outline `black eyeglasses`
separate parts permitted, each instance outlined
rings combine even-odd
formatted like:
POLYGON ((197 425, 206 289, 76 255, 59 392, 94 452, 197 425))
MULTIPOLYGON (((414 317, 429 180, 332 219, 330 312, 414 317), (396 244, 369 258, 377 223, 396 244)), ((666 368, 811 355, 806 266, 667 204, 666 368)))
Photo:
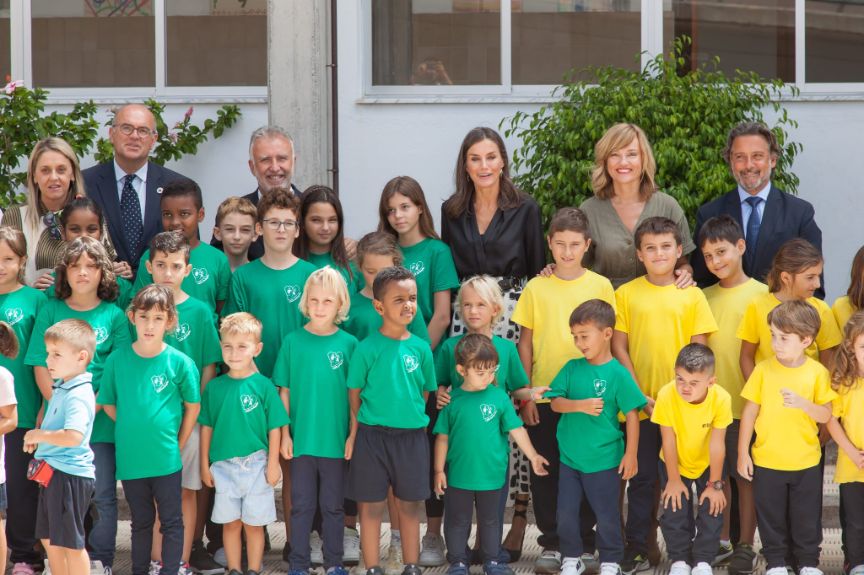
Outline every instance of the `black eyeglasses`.
POLYGON ((51 238, 55 240, 61 240, 62 236, 60 228, 59 217, 62 213, 62 209, 58 212, 49 211, 43 216, 42 221, 48 230, 51 238))

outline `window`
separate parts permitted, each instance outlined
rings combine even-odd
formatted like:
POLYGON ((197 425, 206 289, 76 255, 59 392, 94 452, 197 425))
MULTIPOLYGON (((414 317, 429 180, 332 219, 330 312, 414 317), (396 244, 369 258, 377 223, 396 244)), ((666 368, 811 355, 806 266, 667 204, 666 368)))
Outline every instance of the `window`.
POLYGON ((41 87, 116 87, 153 86, 155 82, 154 18, 151 2, 96 1, 92 0, 32 0, 32 68, 34 85, 41 87))
POLYGON ((167 46, 167 86, 263 86, 267 84, 267 0, 247 0, 241 3, 234 0, 167 0, 166 42, 167 46))
POLYGON ((864 3, 860 0, 806 0, 806 79, 808 83, 864 82, 864 3))
POLYGON ((5 85, 7 81, 15 79, 11 77, 11 30, 10 19, 9 0, 0 0, 0 81, 5 85))
POLYGON ((372 0, 372 63, 373 85, 383 86, 416 85, 487 85, 501 83, 501 21, 499 0, 416 0, 409 2, 402 0, 372 0))
POLYGON ((736 69, 756 72, 764 78, 779 78, 787 82, 795 82, 795 0, 749 0, 745 2, 725 0, 672 0, 670 10, 663 11, 667 34, 667 43, 678 36, 686 35, 692 38, 693 42, 685 59, 685 69, 693 69, 717 55, 720 60, 719 68, 729 74, 734 74, 736 69))
MULTIPOLYGON (((562 1, 558 0, 524 0, 514 3, 512 17, 512 76, 514 84, 558 85, 571 70, 583 70, 587 67, 611 65, 638 70, 639 62, 636 56, 641 50, 640 0, 611 1, 607 0, 562 1)), ((585 78, 584 73, 576 78, 585 78)))

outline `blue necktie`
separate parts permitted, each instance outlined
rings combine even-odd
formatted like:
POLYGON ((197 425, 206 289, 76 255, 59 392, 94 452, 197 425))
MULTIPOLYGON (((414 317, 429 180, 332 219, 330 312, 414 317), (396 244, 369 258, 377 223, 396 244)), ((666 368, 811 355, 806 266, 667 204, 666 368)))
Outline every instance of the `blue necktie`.
POLYGON ((758 207, 763 200, 760 196, 752 196, 745 199, 752 209, 746 225, 746 240, 747 250, 751 256, 755 253, 757 243, 761 224, 761 219, 758 211, 758 207))
POLYGON ((130 265, 136 265, 141 254, 140 250, 143 237, 143 222, 140 202, 137 193, 132 185, 137 175, 132 174, 125 176, 121 196, 120 206, 121 210, 122 226, 130 253, 130 265))

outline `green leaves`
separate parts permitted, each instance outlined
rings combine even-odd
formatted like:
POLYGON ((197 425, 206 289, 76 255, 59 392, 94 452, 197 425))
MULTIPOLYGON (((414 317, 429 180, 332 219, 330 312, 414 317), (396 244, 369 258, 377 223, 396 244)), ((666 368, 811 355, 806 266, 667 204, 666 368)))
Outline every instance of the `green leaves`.
POLYGON ((786 129, 798 126, 778 101, 782 93, 797 96, 798 89, 779 80, 765 80, 755 73, 738 70, 731 78, 718 69, 719 58, 715 57, 695 70, 686 70, 685 54, 692 42, 687 36, 675 38, 673 52, 650 60, 641 72, 612 67, 589 68, 587 76, 594 79, 590 82, 575 82, 562 85, 554 93, 561 99, 532 114, 520 112, 502 120, 500 125, 506 136, 519 138, 523 145, 513 153, 513 165, 520 188, 534 196, 548 219, 559 207, 579 204, 592 194, 591 181, 594 145, 608 128, 619 121, 641 125, 649 137, 657 163, 656 181, 660 189, 675 197, 693 224, 698 206, 734 188, 735 183, 721 155, 729 130, 743 120, 763 121, 763 110, 773 111, 778 118, 773 129, 783 150, 772 179, 782 189, 796 194, 799 180, 791 171, 792 164, 802 145, 789 139, 786 129))
MULTIPOLYGON (((98 110, 92 101, 78 103, 67 113, 53 112, 45 115, 45 102, 48 92, 40 88, 28 89, 19 82, 10 82, 0 92, 0 208, 24 201, 23 194, 16 194, 25 183, 28 157, 38 140, 50 136, 57 136, 66 140, 80 158, 87 155, 96 143, 95 157, 99 162, 108 161, 114 156, 110 141, 104 138, 97 139, 99 124, 95 118, 98 110)), ((218 138, 229 128, 235 125, 241 114, 238 105, 224 105, 218 110, 216 119, 205 119, 202 128, 192 123, 193 107, 189 108, 181 121, 169 128, 163 119, 164 105, 152 99, 144 103, 155 113, 157 129, 157 142, 152 153, 152 160, 160 165, 170 160, 178 160, 187 154, 195 154, 199 146, 211 137, 218 138)))

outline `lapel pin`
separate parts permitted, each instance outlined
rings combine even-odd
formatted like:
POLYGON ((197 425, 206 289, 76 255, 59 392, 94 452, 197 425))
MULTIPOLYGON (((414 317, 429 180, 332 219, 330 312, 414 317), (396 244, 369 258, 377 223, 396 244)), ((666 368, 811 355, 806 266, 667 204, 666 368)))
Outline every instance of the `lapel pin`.
POLYGON ((163 187, 159 187, 156 189, 156 193, 161 195, 163 192, 163 187))

